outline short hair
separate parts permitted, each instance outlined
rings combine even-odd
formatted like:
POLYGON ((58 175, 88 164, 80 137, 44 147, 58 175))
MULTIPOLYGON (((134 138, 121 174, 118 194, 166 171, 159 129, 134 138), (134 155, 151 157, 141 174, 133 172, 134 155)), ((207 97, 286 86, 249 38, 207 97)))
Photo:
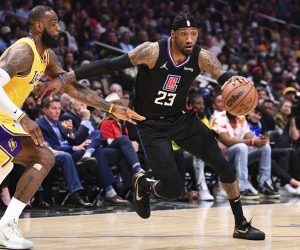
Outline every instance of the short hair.
POLYGON ((60 102, 60 98, 57 96, 49 96, 45 97, 42 101, 42 108, 49 108, 50 104, 53 102, 60 102))
POLYGON ((199 23, 193 15, 187 12, 182 12, 178 14, 177 14, 174 19, 172 29, 175 31, 181 28, 193 27, 198 28, 199 28, 199 23))
POLYGON ((48 6, 41 5, 37 5, 39 6, 36 6, 32 9, 30 10, 28 18, 27 24, 29 28, 33 25, 34 22, 39 20, 44 16, 46 12, 52 11, 52 8, 48 6))
POLYGON ((202 96, 198 94, 192 94, 188 96, 187 104, 189 105, 193 105, 198 97, 199 98, 200 98, 204 100, 202 96))

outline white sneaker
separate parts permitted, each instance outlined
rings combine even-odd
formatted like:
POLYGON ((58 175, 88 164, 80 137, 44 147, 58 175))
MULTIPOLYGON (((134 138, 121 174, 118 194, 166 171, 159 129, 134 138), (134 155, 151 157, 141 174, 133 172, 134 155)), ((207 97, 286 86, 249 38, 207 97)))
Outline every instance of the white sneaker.
POLYGON ((249 191, 250 189, 253 194, 258 195, 258 190, 257 190, 251 185, 250 184, 249 191))
POLYGON ((297 189, 293 188, 290 184, 287 184, 280 189, 280 194, 287 196, 296 195, 298 194, 297 189))
POLYGON ((202 201, 213 201, 214 199, 214 198, 210 193, 208 189, 206 190, 200 190, 198 195, 198 199, 202 201))
POLYGON ((19 229, 15 220, 13 220, 0 227, 0 245, 5 247, 9 249, 31 249, 34 245, 33 241, 28 240, 23 237, 20 229, 19 229))

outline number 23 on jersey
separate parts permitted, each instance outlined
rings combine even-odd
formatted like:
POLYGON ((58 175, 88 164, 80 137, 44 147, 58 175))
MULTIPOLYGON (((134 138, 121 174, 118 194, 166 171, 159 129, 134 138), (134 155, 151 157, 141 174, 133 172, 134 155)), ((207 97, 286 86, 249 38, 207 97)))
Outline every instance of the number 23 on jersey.
POLYGON ((165 90, 165 91, 159 90, 157 94, 158 94, 158 96, 154 101, 154 103, 161 105, 170 106, 172 106, 176 97, 176 93, 175 93, 181 78, 181 76, 173 75, 169 74, 167 77, 167 78, 163 87, 163 90, 165 90), (172 92, 174 93, 169 93, 172 92))

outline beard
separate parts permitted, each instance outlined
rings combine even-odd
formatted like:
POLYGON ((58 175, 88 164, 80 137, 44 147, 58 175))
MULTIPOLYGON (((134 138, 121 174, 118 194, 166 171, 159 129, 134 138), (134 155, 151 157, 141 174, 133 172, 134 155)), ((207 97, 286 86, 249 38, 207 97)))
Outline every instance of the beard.
POLYGON ((49 48, 54 48, 58 47, 58 37, 55 37, 57 38, 51 36, 46 29, 45 29, 42 34, 42 42, 49 48))

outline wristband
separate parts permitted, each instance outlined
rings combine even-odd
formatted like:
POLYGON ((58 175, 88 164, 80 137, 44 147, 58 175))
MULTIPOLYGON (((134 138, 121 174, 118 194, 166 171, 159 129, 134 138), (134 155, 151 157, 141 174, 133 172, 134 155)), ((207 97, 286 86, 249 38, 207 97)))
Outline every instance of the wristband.
POLYGON ((109 115, 110 114, 112 113, 113 106, 114 106, 112 102, 108 110, 109 115))
POLYGON ((61 80, 63 84, 64 86, 66 82, 65 83, 65 78, 63 74, 60 74, 58 75, 61 80))
POLYGON ((217 80, 217 81, 221 86, 225 84, 225 82, 231 78, 233 76, 234 76, 232 73, 226 72, 222 74, 217 80))

